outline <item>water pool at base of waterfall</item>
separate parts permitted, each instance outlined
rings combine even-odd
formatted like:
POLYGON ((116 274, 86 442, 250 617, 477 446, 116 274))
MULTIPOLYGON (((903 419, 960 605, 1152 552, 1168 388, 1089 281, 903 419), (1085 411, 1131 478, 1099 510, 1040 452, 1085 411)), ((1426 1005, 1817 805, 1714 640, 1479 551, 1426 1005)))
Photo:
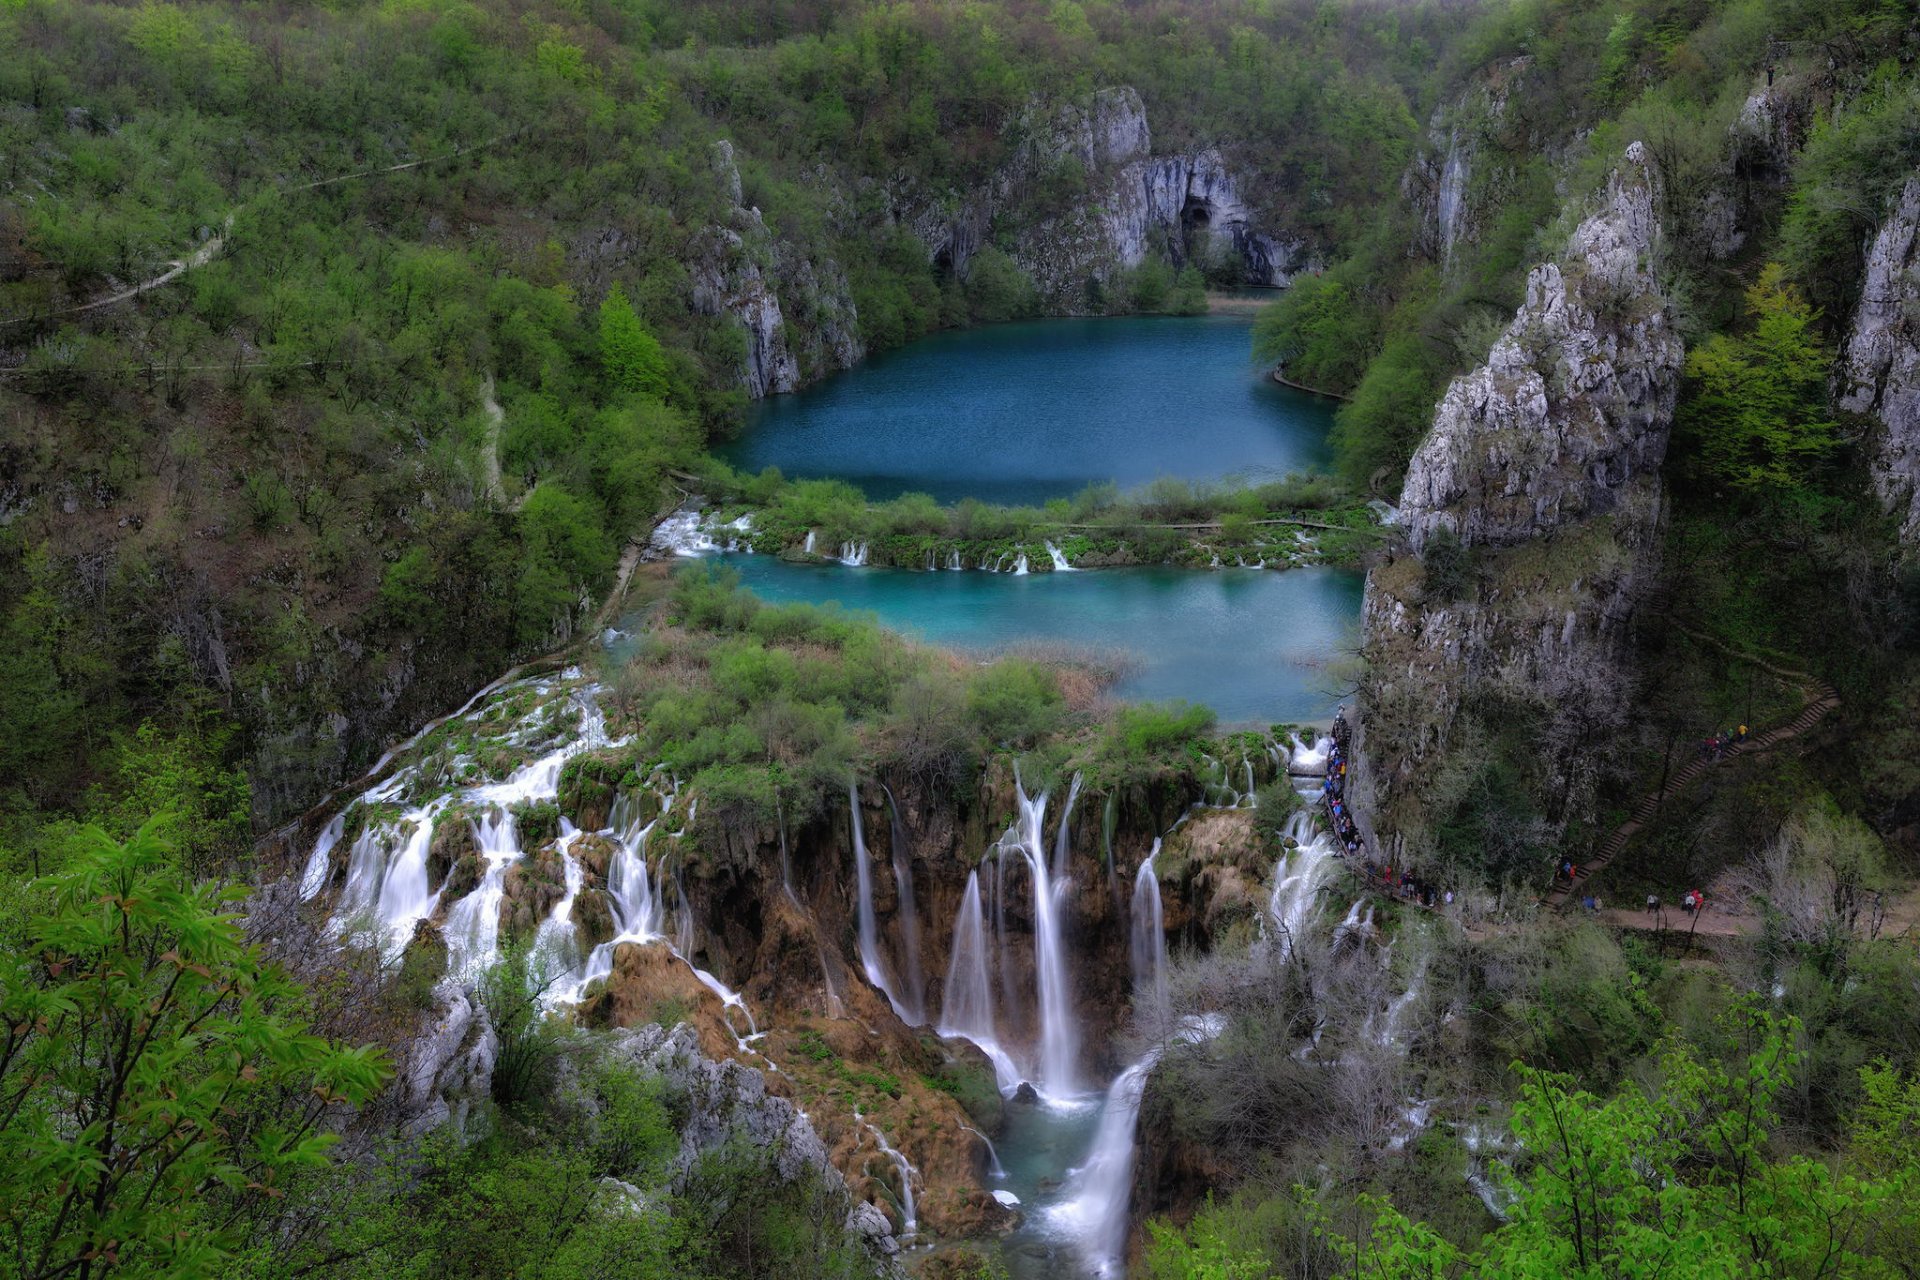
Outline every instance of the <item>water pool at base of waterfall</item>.
POLYGON ((743 471, 776 466, 789 476, 848 480, 876 499, 923 491, 946 503, 968 498, 1022 505, 1070 495, 1090 484, 1112 481, 1126 489, 1166 476, 1205 481, 1237 474, 1256 481, 1326 466, 1330 402, 1274 383, 1252 356, 1250 317, 1241 316, 1060 319, 997 325, 935 335, 794 394, 771 397, 753 408, 744 434, 719 452, 743 471))
POLYGON ((1050 1103, 1009 1103, 996 1149, 1007 1177, 992 1181, 992 1187, 1019 1196, 1020 1227, 1001 1242, 1002 1259, 1012 1280, 1077 1280, 1093 1274, 1078 1240, 1059 1226, 1052 1213, 1071 1195, 1069 1171, 1085 1164, 1091 1152, 1103 1113, 1103 1095, 1092 1094, 1079 1099, 1050 1103))
POLYGON ((771 602, 838 603, 849 609, 872 612, 883 625, 934 644, 974 652, 1001 652, 1031 645, 1127 657, 1129 669, 1112 693, 1128 700, 1182 699, 1211 706, 1225 725, 1315 721, 1329 716, 1339 699, 1327 674, 1328 660, 1352 645, 1364 581, 1359 572, 1327 568, 1197 571, 1162 568, 1136 568, 1028 575, 897 570, 791 563, 768 556, 730 555, 717 557, 739 573, 744 586, 771 602))

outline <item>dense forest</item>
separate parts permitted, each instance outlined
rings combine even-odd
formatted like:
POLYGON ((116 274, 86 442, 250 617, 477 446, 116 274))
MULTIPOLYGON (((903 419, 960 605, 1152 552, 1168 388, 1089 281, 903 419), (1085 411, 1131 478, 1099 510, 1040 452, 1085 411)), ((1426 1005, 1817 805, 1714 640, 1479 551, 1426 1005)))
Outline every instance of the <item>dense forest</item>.
MULTIPOLYGON (((0 886, 15 906, 0 919, 0 1276, 1006 1277, 1005 1222, 953 1131, 1002 1133, 992 1065, 900 1013, 869 959, 868 848, 968 847, 921 894, 979 918, 990 836, 1066 793, 1031 842, 1079 860, 1089 1005, 1127 981, 1126 878, 1146 865, 1175 942, 1158 1008, 1102 1009, 1100 1067, 1142 1061, 1129 1274, 1167 1280, 1326 1276, 1913 1276, 1920 1253, 1920 923, 1920 562, 1883 478, 1892 411, 1850 393, 1845 361, 1871 304, 1910 358, 1920 287, 1867 297, 1876 247, 1920 169, 1920 14, 1904 0, 337 0, 328 4, 0 0, 0 886), (1367 722, 1354 764, 1389 880, 1365 911, 1349 894, 1273 945, 1282 866, 1312 822, 1276 760, 1299 725, 1241 732, 1199 706, 1116 704, 1100 655, 1038 651, 975 664, 831 610, 763 604, 724 574, 649 565, 649 533, 693 498, 775 556, 816 534, 908 568, 958 548, 981 563, 1057 538, 1076 561, 1206 569, 1223 548, 1369 570, 1366 630, 1327 670, 1367 722), (1251 340, 1290 379, 1337 397, 1328 472, 1257 485, 1104 487, 1028 509, 867 497, 847 483, 738 473, 713 452, 746 428, 753 404, 941 331, 1053 315, 1192 314, 1227 292, 1275 282, 1251 340), (1448 500, 1399 529, 1371 515, 1441 473, 1446 415, 1585 307, 1601 365, 1642 341, 1676 357, 1650 502, 1495 538, 1448 500), (1111 190, 1059 137, 1139 104, 1154 156, 1219 154, 1288 266, 1266 281, 1220 239, 1164 237, 1130 263, 1068 245, 1111 190), (570 839, 617 826, 624 803, 675 829, 651 887, 712 936, 643 974, 630 953, 568 1014, 555 1013, 536 915, 581 894, 570 839), (506 879, 492 964, 463 984, 438 917, 397 949, 355 931, 348 849, 386 828, 418 841, 440 887, 482 884, 500 811, 534 859, 506 879), (1607 920, 1576 872, 1600 853, 1613 905, 1729 884, 1755 904, 1751 927, 1716 938, 1607 920), (1577 249, 1643 191, 1655 225, 1615 292, 1577 249), (449 1115, 422 1046, 458 1049, 487 1027, 471 1114, 449 1115), (1630 614, 1594 675, 1526 647, 1630 614), (1717 756, 1706 735, 1808 717, 1791 749, 1717 756), (1418 644, 1480 655, 1441 713, 1406 692, 1444 663, 1418 644), (549 797, 470 801, 577 742, 549 797), (895 1255, 873 1241, 912 1238, 915 1174, 957 1180, 921 1193, 932 1244, 895 1255), (1447 888, 1452 920, 1393 893, 1395 873, 1447 888), (1714 766, 1680 804, 1667 785, 1696 755, 1714 766), (617 606, 644 634, 604 645, 617 606), (574 726, 579 681, 602 692, 574 726)), ((1548 377, 1542 402, 1577 402, 1582 388, 1548 377)), ((930 985, 962 961, 929 942, 930 985)))

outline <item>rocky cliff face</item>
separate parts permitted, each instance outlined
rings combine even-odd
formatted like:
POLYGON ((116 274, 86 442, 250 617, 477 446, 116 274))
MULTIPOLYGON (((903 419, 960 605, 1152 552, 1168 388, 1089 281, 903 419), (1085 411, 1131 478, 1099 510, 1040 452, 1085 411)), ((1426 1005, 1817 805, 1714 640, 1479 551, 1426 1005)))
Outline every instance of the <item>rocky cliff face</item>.
POLYGON ((1481 368, 1452 383, 1409 470, 1399 510, 1413 550, 1430 553, 1442 529, 1457 538, 1477 570, 1456 599, 1432 584, 1421 561, 1405 556, 1370 573, 1364 608, 1370 674, 1364 715, 1370 782, 1391 826, 1417 825, 1423 788, 1467 705, 1487 697, 1519 703, 1544 719, 1561 824, 1577 814, 1591 795, 1584 745, 1603 733, 1627 701, 1622 647, 1634 608, 1657 568, 1657 537, 1663 509, 1660 476, 1684 352, 1653 269, 1659 245, 1657 176, 1644 146, 1630 146, 1597 209, 1578 226, 1561 257, 1531 272, 1525 301, 1481 368))
POLYGON ((1418 216, 1419 224, 1413 248, 1423 257, 1451 266, 1456 246, 1471 241, 1489 222, 1505 192, 1510 164, 1502 156, 1539 147, 1537 138, 1503 139, 1516 126, 1507 109, 1516 85, 1532 67, 1532 58, 1518 57, 1496 63, 1476 74, 1462 90, 1436 108, 1430 119, 1424 143, 1402 178, 1401 191, 1418 216))
POLYGON ((933 260, 964 276, 969 259, 995 234, 1010 242, 1012 258, 1035 280, 1049 309, 1070 314, 1088 309, 1090 288, 1106 288, 1123 270, 1156 256, 1179 268, 1213 253, 1236 258, 1249 285, 1283 286, 1303 262, 1305 247, 1267 228, 1245 194, 1243 176, 1235 173, 1220 149, 1155 157, 1146 109, 1135 89, 1120 87, 1100 91, 1081 103, 1032 103, 1010 127, 1019 140, 1010 162, 983 188, 964 193, 903 189, 894 194, 900 218, 925 243, 933 260))
POLYGON ((830 259, 814 262, 772 236, 758 209, 743 206, 741 182, 732 146, 724 140, 713 147, 713 170, 727 196, 731 212, 726 223, 708 229, 690 261, 693 309, 705 315, 731 315, 744 330, 745 346, 741 381, 752 399, 794 390, 806 382, 857 363, 866 354, 858 332, 857 313, 843 269, 830 259), (788 324, 789 312, 800 323, 788 324))
POLYGON ((1899 522, 1902 541, 1910 547, 1920 546, 1920 174, 1909 180, 1870 248, 1860 302, 1838 375, 1840 408, 1873 417, 1877 423, 1870 460, 1872 480, 1877 495, 1899 522))

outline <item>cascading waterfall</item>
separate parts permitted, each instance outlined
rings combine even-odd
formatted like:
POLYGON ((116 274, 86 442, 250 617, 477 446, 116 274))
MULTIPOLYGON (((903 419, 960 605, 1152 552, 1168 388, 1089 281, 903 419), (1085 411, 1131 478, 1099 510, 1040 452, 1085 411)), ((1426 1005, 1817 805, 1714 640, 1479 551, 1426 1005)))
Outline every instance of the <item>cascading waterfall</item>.
MULTIPOLYGON (((1124 1261, 1137 1123, 1147 1080, 1165 1049, 1158 1044, 1120 1074, 1109 1087, 1092 1148, 1086 1162, 1068 1172, 1069 1197, 1051 1207, 1047 1214, 1054 1224, 1077 1240, 1094 1275, 1104 1278, 1120 1276, 1124 1261)), ((1184 1017, 1173 1037, 1174 1042, 1195 1043, 1218 1036, 1226 1024, 1221 1014, 1184 1017)))
POLYGON ((1070 854, 1070 834, 1072 817, 1082 785, 1082 775, 1075 773, 1070 782, 1069 793, 1056 830, 1053 853, 1052 874, 1056 887, 1056 892, 1064 892, 1067 886, 1068 863, 1070 854))
POLYGON ((1276 865, 1267 924, 1279 931, 1282 959, 1290 955, 1296 940, 1303 934, 1314 910, 1316 896, 1323 878, 1335 855, 1334 843, 1329 836, 1315 831, 1311 816, 1303 811, 1290 815, 1283 832, 1296 846, 1284 854, 1276 865))
POLYGON ((841 563, 850 567, 864 567, 868 561, 868 544, 849 542, 842 544, 838 558, 841 563))
POLYGON ((891 1146, 880 1129, 866 1120, 857 1109, 854 1114, 856 1122, 872 1136, 878 1149, 895 1167, 901 1187, 899 1202, 903 1220, 900 1236, 911 1237, 917 1233, 916 1202, 912 1187, 912 1178, 918 1172, 902 1153, 891 1146))
POLYGON ((920 942, 911 858, 906 829, 897 804, 889 788, 881 784, 889 809, 893 868, 896 882, 897 912, 904 958, 906 1000, 913 1013, 908 1025, 919 1025, 925 1021, 926 997, 925 981, 920 959, 920 942))
POLYGON ((1131 907, 1131 960, 1136 1006, 1145 1003, 1157 1013, 1164 1013, 1168 1007, 1165 928, 1161 891, 1154 864, 1162 843, 1157 839, 1147 858, 1142 862, 1136 877, 1131 907))
POLYGON ((948 571, 962 571, 964 568, 959 552, 955 550, 950 552, 945 566, 948 571))
POLYGON ((1054 570, 1058 572, 1071 572, 1075 570, 1058 547, 1050 541, 1045 541, 1043 545, 1051 558, 1054 570))
POLYGON ((313 899, 325 885, 330 867, 331 852, 344 834, 344 813, 334 816, 323 829, 303 871, 300 896, 303 901, 313 899))
POLYGON ((950 960, 943 996, 938 1034, 965 1038, 980 1048, 994 1065, 997 1084, 1004 1095, 1012 1093, 1023 1077, 1011 1055, 1000 1043, 994 1016, 993 986, 989 972, 988 946, 978 871, 970 872, 954 927, 950 960))
POLYGON ((581 833, 563 817, 557 846, 563 861, 564 893, 548 916, 537 928, 534 949, 547 960, 552 972, 567 973, 575 970, 579 959, 576 946, 577 930, 572 918, 575 903, 584 884, 584 869, 570 850, 581 833))
POLYGON ((1010 849, 1025 859, 1031 876, 1034 913, 1034 938, 1039 1034, 1036 1088, 1050 1097, 1068 1097, 1077 1092, 1077 1061, 1079 1033, 1071 1006, 1071 988, 1059 901, 1049 868, 1044 838, 1044 821, 1047 793, 1029 798, 1016 779, 1018 814, 1015 826, 1005 833, 995 849, 1002 860, 1010 849))
POLYGON ((1030 574, 1028 556, 1023 552, 1017 556, 1013 572, 1013 576, 1022 576, 1030 574))
POLYGON ((815 531, 810 529, 807 533, 803 546, 803 551, 808 555, 816 554, 817 536, 815 531))
POLYGON ((886 996, 896 1015, 909 1026, 917 1025, 918 1019, 909 1016, 909 1011, 898 996, 879 951, 876 919, 874 910, 871 859, 864 837, 857 783, 850 782, 849 791, 852 835, 856 864, 858 903, 858 947, 863 969, 869 982, 886 996))
POLYGON ((971 1133, 980 1138, 987 1148, 990 1162, 989 1177, 997 1180, 1006 1178, 1007 1174, 999 1159, 995 1145, 989 1137, 978 1129, 963 1124, 959 1127, 964 1131, 971 1133))

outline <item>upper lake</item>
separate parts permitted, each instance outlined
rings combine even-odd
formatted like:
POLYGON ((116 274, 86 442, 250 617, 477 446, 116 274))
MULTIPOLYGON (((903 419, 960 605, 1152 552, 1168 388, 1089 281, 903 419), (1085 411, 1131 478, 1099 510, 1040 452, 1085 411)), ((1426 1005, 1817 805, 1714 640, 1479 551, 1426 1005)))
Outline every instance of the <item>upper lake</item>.
POLYGON ((1164 476, 1210 481, 1236 475, 1257 481, 1325 465, 1332 408, 1329 402, 1274 384, 1251 354, 1251 324, 1246 316, 1049 319, 943 333, 879 357, 798 393, 770 398, 754 407, 742 436, 719 451, 733 465, 752 472, 774 465, 790 476, 843 478, 882 500, 912 490, 949 502, 965 499, 1032 505, 1108 480, 1130 489, 1164 476))

